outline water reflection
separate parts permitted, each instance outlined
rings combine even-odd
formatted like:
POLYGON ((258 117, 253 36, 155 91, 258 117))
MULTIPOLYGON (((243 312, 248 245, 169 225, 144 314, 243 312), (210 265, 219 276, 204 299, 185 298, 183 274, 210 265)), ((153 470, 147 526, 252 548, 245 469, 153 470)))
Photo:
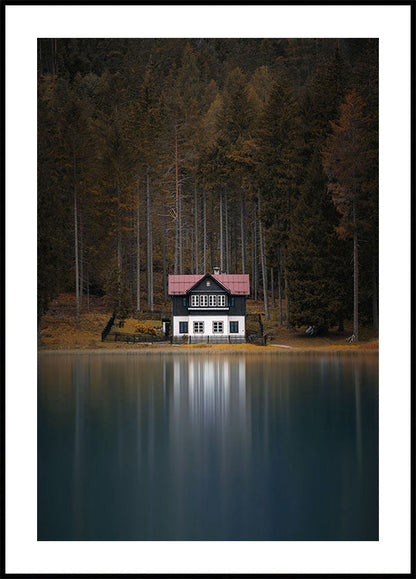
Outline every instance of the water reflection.
POLYGON ((212 430, 215 436, 229 436, 236 433, 236 427, 240 436, 248 437, 250 428, 246 398, 246 360, 243 358, 236 361, 225 359, 202 359, 194 357, 185 360, 181 359, 173 361, 173 400, 171 406, 170 420, 172 432, 183 431, 183 420, 187 422, 194 436, 208 429, 212 430))
POLYGON ((360 378, 360 374, 356 366, 354 373, 355 380, 354 381, 355 405, 356 432, 356 443, 357 459, 360 475, 362 471, 362 436, 361 399, 360 378))
POLYGON ((41 356, 39 366, 38 439, 38 539, 62 540, 375 540, 378 535, 378 419, 377 358, 238 355, 177 355, 132 356, 124 355, 41 356))

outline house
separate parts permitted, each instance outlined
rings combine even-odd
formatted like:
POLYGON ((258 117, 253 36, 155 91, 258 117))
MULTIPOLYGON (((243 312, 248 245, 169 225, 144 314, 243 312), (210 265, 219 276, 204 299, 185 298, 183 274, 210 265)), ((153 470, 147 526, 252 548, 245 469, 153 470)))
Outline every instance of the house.
POLYGON ((234 343, 245 342, 245 335, 246 299, 250 292, 249 274, 219 274, 218 270, 214 270, 214 274, 207 273, 202 275, 169 275, 169 294, 172 300, 172 337, 174 341, 185 340, 190 343, 205 342, 223 343, 227 342, 234 343))

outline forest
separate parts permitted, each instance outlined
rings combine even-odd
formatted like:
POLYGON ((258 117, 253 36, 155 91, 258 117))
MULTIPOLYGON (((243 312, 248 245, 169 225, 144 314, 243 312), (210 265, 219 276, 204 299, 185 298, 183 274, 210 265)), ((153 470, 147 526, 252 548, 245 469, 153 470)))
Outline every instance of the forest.
POLYGON ((378 40, 372 39, 55 39, 38 39, 38 321, 47 311, 52 299, 63 292, 75 293, 77 316, 87 307, 89 296, 103 296, 110 312, 116 311, 119 317, 168 306, 168 274, 209 273, 217 266, 222 273, 250 273, 251 298, 262 306, 266 320, 272 303, 278 308, 280 324, 294 327, 343 328, 345 320, 351 321, 353 342, 359 339, 359 327, 369 326, 378 331, 378 40))

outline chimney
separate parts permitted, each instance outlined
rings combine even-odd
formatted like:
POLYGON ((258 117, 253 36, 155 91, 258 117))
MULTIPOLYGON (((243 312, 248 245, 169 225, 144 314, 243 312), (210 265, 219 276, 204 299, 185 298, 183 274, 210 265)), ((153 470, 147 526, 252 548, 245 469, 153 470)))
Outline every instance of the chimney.
POLYGON ((212 268, 214 269, 214 275, 219 275, 219 268, 217 267, 212 268))

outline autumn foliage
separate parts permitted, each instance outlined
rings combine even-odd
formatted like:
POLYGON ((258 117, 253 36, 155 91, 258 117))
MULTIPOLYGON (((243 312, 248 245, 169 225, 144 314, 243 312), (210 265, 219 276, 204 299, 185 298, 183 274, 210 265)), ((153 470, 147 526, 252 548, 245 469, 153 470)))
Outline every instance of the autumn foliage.
POLYGON ((271 307, 277 308, 279 325, 301 325, 340 326, 349 318, 364 324, 378 325, 378 41, 373 39, 169 39, 39 39, 38 47, 38 320, 46 313, 53 297, 63 292, 75 293, 78 319, 88 308, 89 295, 104 296, 108 309, 125 317, 142 310, 168 309, 167 282, 169 273, 203 273, 217 266, 227 273, 250 273, 251 295, 268 315, 271 307))

